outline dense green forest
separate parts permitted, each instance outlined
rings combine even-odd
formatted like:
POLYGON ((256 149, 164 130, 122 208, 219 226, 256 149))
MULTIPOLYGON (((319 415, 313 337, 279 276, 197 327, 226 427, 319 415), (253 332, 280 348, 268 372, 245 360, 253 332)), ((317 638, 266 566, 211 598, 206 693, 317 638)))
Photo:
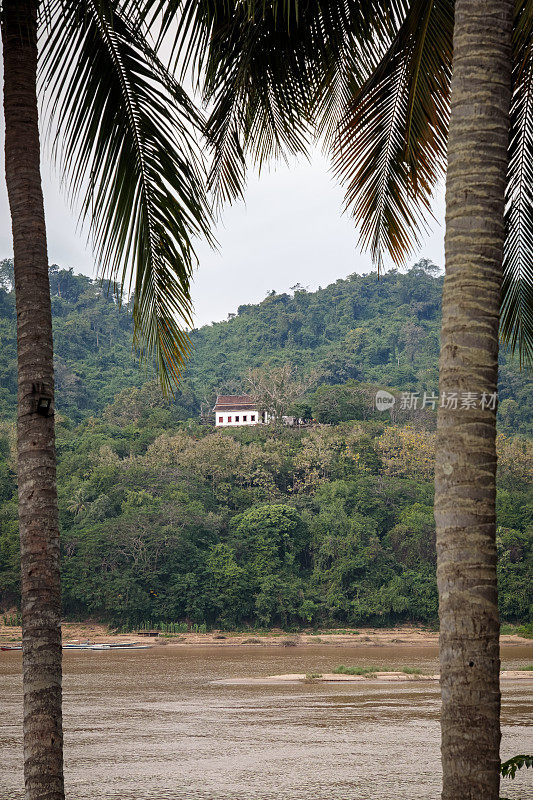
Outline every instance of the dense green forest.
MULTIPOLYGON (((119 308, 115 296, 88 279, 52 266, 51 275, 58 385, 57 434, 64 607, 67 617, 97 617, 119 625, 136 625, 145 620, 226 626, 386 624, 409 620, 433 623, 437 616, 432 474, 435 414, 429 411, 392 418, 372 411, 371 397, 377 386, 406 390, 435 389, 441 281, 424 262, 405 274, 354 276, 312 294, 296 288, 292 295, 269 295, 260 305, 240 307, 237 317, 193 332, 194 356, 176 401, 168 402, 132 356, 129 308, 119 308), (209 408, 216 391, 247 390, 247 370, 260 367, 269 372, 288 364, 304 379, 290 406, 318 423, 298 430, 276 425, 219 431, 201 421, 200 411, 209 408)), ((530 620, 533 569, 532 428, 528 378, 502 356, 499 453, 498 534, 501 617, 508 621, 530 620)), ((0 276, 0 601, 6 609, 17 601, 19 577, 14 464, 15 363, 14 308, 10 262, 3 262, 0 276)))
MULTIPOLYGON (((442 281, 429 261, 421 261, 405 274, 394 271, 383 274, 353 275, 312 293, 295 286, 292 294, 269 294, 260 304, 240 306, 235 317, 191 332, 193 352, 175 405, 181 419, 197 417, 202 406, 211 407, 217 392, 226 393, 247 390, 246 375, 250 368, 291 365, 303 375, 313 372, 313 388, 342 385, 351 380, 407 391, 434 391, 438 384, 438 356, 442 281)), ((52 266, 50 276, 54 322, 57 410, 75 422, 101 411, 121 390, 140 386, 153 374, 137 365, 132 349, 132 323, 127 304, 119 308, 114 291, 84 276, 52 266)), ((16 359, 15 314, 11 261, 0 262, 0 418, 14 418, 16 401, 16 359)), ((500 358, 499 429, 506 434, 533 434, 533 409, 530 377, 503 353, 500 358)))

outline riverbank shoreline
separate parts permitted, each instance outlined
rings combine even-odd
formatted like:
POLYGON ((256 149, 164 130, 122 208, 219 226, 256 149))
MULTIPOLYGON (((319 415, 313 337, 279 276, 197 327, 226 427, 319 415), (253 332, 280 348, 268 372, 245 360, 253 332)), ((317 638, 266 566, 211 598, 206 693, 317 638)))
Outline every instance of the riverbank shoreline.
MULTIPOLYGON (((330 673, 316 674, 292 673, 261 677, 227 678, 212 682, 218 685, 235 685, 244 686, 287 683, 356 683, 363 682, 372 683, 421 682, 425 681, 436 682, 440 680, 440 674, 409 673, 398 671, 376 671, 369 674, 357 675, 330 673)), ((505 670, 500 672, 500 679, 506 681, 533 682, 533 673, 517 670, 505 670)))
MULTIPOLYGON (((88 641, 95 644, 118 644, 136 641, 157 646, 188 647, 251 647, 274 646, 286 647, 325 646, 338 648, 403 646, 408 647, 438 647, 438 632, 419 626, 400 626, 393 628, 341 628, 316 631, 308 629, 292 634, 276 628, 266 632, 213 630, 207 633, 188 632, 172 634, 147 635, 143 630, 119 634, 102 623, 88 622, 63 622, 62 627, 63 644, 75 644, 88 641)), ((21 627, 0 625, 0 644, 12 644, 21 640, 21 627)), ((514 634, 503 634, 500 638, 501 643, 507 645, 532 644, 532 639, 514 634)))

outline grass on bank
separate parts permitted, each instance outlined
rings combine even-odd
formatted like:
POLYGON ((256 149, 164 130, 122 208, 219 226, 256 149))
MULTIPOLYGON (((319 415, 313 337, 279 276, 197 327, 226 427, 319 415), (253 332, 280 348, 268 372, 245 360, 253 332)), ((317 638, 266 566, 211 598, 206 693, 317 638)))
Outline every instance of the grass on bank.
MULTIPOLYGON (((341 665, 336 667, 332 670, 333 674, 359 675, 362 676, 371 676, 380 671, 390 671, 392 670, 387 670, 373 666, 370 667, 356 666, 349 667, 344 665, 341 665)), ((408 675, 421 675, 425 674, 419 667, 404 666, 394 671, 401 672, 408 675)))
POLYGON ((523 624, 519 625, 509 624, 502 624, 500 628, 500 634, 505 635, 517 635, 526 638, 533 639, 533 622, 523 624))
POLYGON ((339 665, 332 670, 333 674, 355 675, 364 676, 370 676, 378 672, 378 668, 373 666, 371 667, 354 666, 350 667, 343 665, 339 665))

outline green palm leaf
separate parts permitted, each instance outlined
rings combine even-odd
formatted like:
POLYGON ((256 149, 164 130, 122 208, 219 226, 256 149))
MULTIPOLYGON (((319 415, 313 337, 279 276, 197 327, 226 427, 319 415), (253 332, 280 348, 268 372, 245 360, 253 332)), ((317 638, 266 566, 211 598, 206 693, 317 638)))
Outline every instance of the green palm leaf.
POLYGON ((296 65, 298 55, 286 41, 291 37, 288 29, 277 30, 273 17, 264 15, 251 17, 242 5, 227 24, 217 26, 212 35, 210 50, 212 56, 207 63, 204 90, 205 102, 213 106, 207 124, 207 137, 213 149, 214 156, 210 176, 210 185, 217 201, 230 201, 239 194, 244 183, 246 158, 248 154, 260 170, 265 161, 282 157, 287 153, 305 154, 310 142, 306 97, 306 75, 304 63, 296 65), (243 34, 246 38, 245 47, 241 47, 243 34), (213 59, 217 66, 213 70, 213 59))
POLYGON ((514 89, 511 106, 511 119, 508 176, 506 196, 506 239, 502 293, 501 326, 502 339, 511 352, 518 350, 521 364, 533 365, 533 33, 533 2, 526 0, 519 5, 515 22, 514 89))
POLYGON ((333 147, 335 174, 347 186, 346 203, 360 227, 360 241, 363 247, 369 247, 375 261, 380 264, 384 253, 388 252, 396 263, 402 263, 419 242, 419 230, 425 227, 436 182, 444 172, 448 118, 453 26, 453 0, 414 0, 381 60, 370 66, 370 76, 351 98, 333 147))
MULTIPOLYGON (((397 264, 404 262, 414 246, 419 244, 419 229, 425 225, 435 184, 445 171, 452 52, 453 0, 413 0, 410 10, 381 61, 370 67, 370 76, 349 102, 345 120, 332 147, 336 175, 347 184, 346 203, 361 228, 361 245, 368 247, 379 266, 384 253, 389 253, 397 264)), ((533 0, 523 0, 518 4, 515 22, 514 91, 512 104, 506 213, 507 236, 503 269, 501 336, 509 351, 518 352, 522 364, 533 364, 533 0)))
POLYGON ((230 201, 243 192, 247 158, 260 168, 265 161, 291 154, 306 154, 313 139, 313 126, 318 119, 323 123, 328 113, 334 127, 338 109, 346 95, 346 86, 362 73, 359 64, 368 61, 374 38, 392 29, 393 21, 405 14, 406 0, 384 0, 378 6, 371 0, 355 3, 338 0, 302 3, 297 0, 245 0, 147 0, 151 15, 163 17, 162 35, 167 35, 174 25, 177 29, 174 51, 176 61, 185 69, 192 69, 196 82, 202 85, 204 99, 210 110, 206 133, 213 150, 210 185, 218 202, 230 201))
POLYGON ((209 214, 203 192, 203 165, 194 134, 202 128, 201 117, 179 84, 168 73, 149 44, 134 2, 122 5, 116 0, 58 0, 51 12, 42 45, 42 78, 48 99, 47 111, 55 133, 56 150, 69 181, 73 198, 81 197, 81 218, 89 220, 101 273, 121 283, 126 292, 133 289, 133 311, 135 323, 135 344, 142 357, 156 357, 163 385, 168 391, 177 383, 190 347, 185 327, 191 324, 190 282, 194 256, 191 240, 195 235, 209 236, 209 214))
POLYGON ((206 127, 206 136, 212 158, 208 184, 217 207, 242 195, 246 176, 246 159, 248 155, 260 168, 265 160, 291 153, 304 153, 309 143, 308 127, 303 96, 305 89, 302 76, 305 66, 302 62, 295 66, 293 49, 287 42, 289 28, 296 18, 296 9, 289 3, 282 10, 279 3, 240 2, 232 0, 148 0, 144 5, 146 14, 153 18, 161 17, 161 39, 173 32, 172 66, 181 70, 182 75, 192 73, 194 84, 201 87, 203 98, 211 110, 206 127), (277 26, 278 13, 286 21, 277 26))

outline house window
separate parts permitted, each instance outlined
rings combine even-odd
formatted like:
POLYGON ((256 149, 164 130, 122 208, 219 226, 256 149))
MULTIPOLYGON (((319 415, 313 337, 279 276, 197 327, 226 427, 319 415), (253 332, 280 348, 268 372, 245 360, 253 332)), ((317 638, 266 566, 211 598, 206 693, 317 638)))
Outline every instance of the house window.
POLYGON ((243 422, 246 422, 247 420, 247 415, 243 415, 243 422))
POLYGON ((228 423, 231 423, 232 421, 232 417, 230 416, 228 416, 228 423))
POLYGON ((255 416, 253 413, 250 418, 253 423, 255 420, 255 416))
POLYGON ((223 423, 223 417, 221 416, 219 416, 219 420, 218 418, 219 423, 223 423))
POLYGON ((235 422, 238 423, 240 418, 238 415, 236 416, 235 417, 235 422))

